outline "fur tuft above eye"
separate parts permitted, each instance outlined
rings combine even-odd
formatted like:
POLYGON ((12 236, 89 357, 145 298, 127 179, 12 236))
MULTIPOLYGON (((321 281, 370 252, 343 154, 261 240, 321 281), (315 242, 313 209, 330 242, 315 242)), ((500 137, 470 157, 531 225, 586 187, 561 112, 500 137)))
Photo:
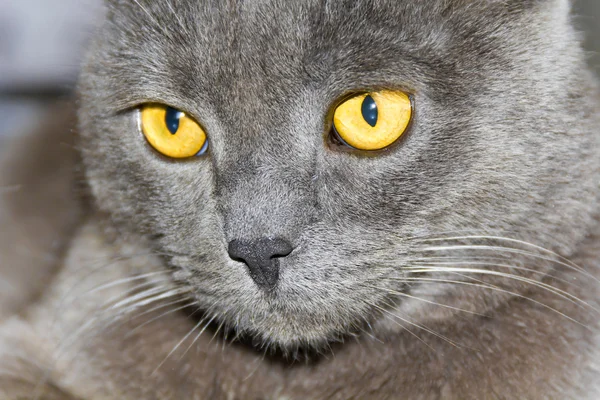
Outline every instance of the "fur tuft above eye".
POLYGON ((359 150, 373 151, 383 149, 395 143, 406 131, 412 118, 412 104, 411 99, 406 93, 397 91, 378 91, 380 92, 365 93, 352 97, 341 104, 335 109, 333 128, 339 139, 349 146, 359 150))
POLYGON ((208 140, 205 132, 196 121, 189 117, 183 112, 168 106, 157 104, 149 104, 142 107, 141 112, 141 120, 142 132, 151 146, 160 153, 168 157, 177 159, 188 158, 205 154, 208 148, 208 140))

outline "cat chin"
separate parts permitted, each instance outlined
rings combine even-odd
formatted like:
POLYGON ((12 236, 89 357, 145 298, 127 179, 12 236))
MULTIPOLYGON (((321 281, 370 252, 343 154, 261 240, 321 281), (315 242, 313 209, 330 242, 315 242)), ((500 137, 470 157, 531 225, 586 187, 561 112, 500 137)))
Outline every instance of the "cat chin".
POLYGON ((252 316, 243 315, 230 321, 217 321, 228 327, 232 334, 227 336, 248 344, 259 351, 275 352, 287 357, 296 357, 298 352, 308 353, 319 353, 330 348, 332 343, 343 342, 349 337, 357 335, 358 329, 352 329, 349 323, 347 328, 330 325, 309 323, 302 323, 301 316, 297 316, 297 323, 288 321, 272 322, 265 321, 257 323, 252 316))
MULTIPOLYGON (((316 315, 320 310, 305 310, 301 312, 297 311, 290 315, 294 306, 292 304, 289 309, 276 311, 271 307, 259 303, 235 310, 235 312, 224 312, 217 307, 204 315, 204 319, 214 319, 212 324, 217 330, 221 330, 225 337, 248 345, 260 352, 276 353, 287 358, 297 358, 300 354, 306 356, 330 351, 332 344, 344 342, 351 338, 355 338, 368 330, 365 321, 372 319, 370 315, 359 315, 347 318, 327 321, 323 314, 316 315)), ((230 310, 225 301, 222 307, 230 310)))
POLYGON ((340 332, 304 331, 293 330, 285 327, 273 327, 269 332, 254 330, 247 330, 248 343, 254 348, 259 351, 267 351, 278 354, 286 358, 297 358, 301 356, 308 356, 317 355, 330 350, 332 343, 342 342, 350 335, 340 332))

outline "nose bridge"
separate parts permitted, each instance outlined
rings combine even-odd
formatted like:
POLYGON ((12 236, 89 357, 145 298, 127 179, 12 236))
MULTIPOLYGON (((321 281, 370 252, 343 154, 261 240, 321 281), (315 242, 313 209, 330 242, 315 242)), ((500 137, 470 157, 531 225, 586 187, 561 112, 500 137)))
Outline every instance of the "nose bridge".
POLYGON ((251 240, 266 237, 280 237, 293 242, 312 215, 315 194, 311 179, 315 168, 312 138, 303 131, 303 126, 296 121, 288 110, 296 108, 293 88, 277 83, 278 91, 264 90, 263 80, 257 78, 255 84, 247 87, 234 101, 239 113, 228 117, 225 131, 227 146, 217 153, 215 160, 218 200, 225 226, 225 233, 228 240, 251 240))
POLYGON ((225 163, 219 169, 217 181, 219 203, 223 216, 227 240, 252 240, 265 237, 281 237, 293 242, 311 217, 314 193, 310 183, 310 172, 307 165, 299 165, 293 158, 258 152, 252 155, 247 154, 225 163))

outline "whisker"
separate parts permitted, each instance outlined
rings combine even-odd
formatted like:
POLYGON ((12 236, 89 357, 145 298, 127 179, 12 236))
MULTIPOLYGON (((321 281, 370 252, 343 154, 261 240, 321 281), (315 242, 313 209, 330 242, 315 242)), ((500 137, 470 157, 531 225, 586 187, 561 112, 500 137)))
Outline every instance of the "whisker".
MULTIPOLYGON (((518 249, 509 247, 497 246, 475 245, 454 245, 452 246, 437 246, 427 247, 421 250, 427 252, 447 251, 458 250, 471 250, 492 251, 500 253, 519 254, 517 255, 527 256, 541 260, 552 262, 578 272, 600 283, 600 279, 596 278, 596 277, 575 264, 569 263, 552 258, 546 257, 539 254, 518 249)), ((567 260, 560 256, 548 250, 545 251, 562 260, 567 260)))
MULTIPOLYGON (((176 300, 171 302, 156 306, 136 315, 136 316, 133 317, 134 319, 151 313, 153 312, 161 309, 167 307, 187 301, 193 299, 190 297, 186 297, 188 298, 184 298, 176 300)), ((191 302, 186 304, 186 306, 191 306, 197 303, 195 300, 191 302)))
POLYGON ((474 239, 493 240, 504 241, 512 243, 516 243, 525 246, 530 247, 551 255, 573 266, 574 267, 583 271, 584 269, 580 267, 576 264, 570 260, 558 254, 557 253, 535 244, 521 240, 507 237, 496 236, 474 235, 467 235, 463 236, 458 236, 443 238, 422 239, 422 241, 433 241, 456 240, 469 240, 474 239))
MULTIPOLYGON (((108 268, 116 265, 118 262, 131 260, 140 257, 145 257, 153 255, 153 252, 144 252, 126 256, 115 257, 105 264, 93 268, 82 276, 79 280, 68 289, 65 292, 56 305, 53 317, 51 318, 50 329, 53 330, 58 321, 59 313, 63 308, 66 301, 70 300, 71 303, 79 299, 83 296, 90 293, 80 293, 75 296, 71 296, 75 289, 84 284, 88 278, 98 272, 103 271, 108 268)), ((90 264, 85 264, 75 271, 78 271, 90 267, 90 264)), ((163 272, 161 271, 152 272, 160 275, 163 272)))
POLYGON ((577 288, 581 287, 569 280, 560 278, 554 275, 543 272, 535 269, 516 266, 508 264, 488 263, 481 262, 463 261, 457 261, 455 262, 422 262, 412 263, 410 264, 416 267, 426 267, 449 266, 468 265, 483 266, 501 268, 529 272, 546 277, 551 278, 557 281, 562 282, 568 285, 577 288))
POLYGON ((62 356, 62 352, 67 348, 71 347, 76 340, 81 337, 81 334, 91 327, 96 320, 96 318, 90 318, 76 330, 66 336, 58 345, 56 350, 57 352, 56 361, 60 360, 62 356))
POLYGON ((251 378, 256 372, 258 369, 260 365, 260 363, 264 362, 266 355, 267 350, 266 349, 262 352, 262 356, 261 358, 257 358, 255 362, 254 363, 255 366, 248 376, 245 377, 242 381, 244 382, 251 378))
MULTIPOLYGON (((141 257, 151 257, 158 254, 153 251, 145 251, 139 253, 119 256, 106 260, 91 260, 82 264, 75 269, 75 271, 83 271, 79 279, 65 291, 63 295, 58 301, 56 305, 54 315, 51 317, 49 329, 54 330, 58 322, 59 315, 64 306, 67 301, 73 302, 85 295, 89 295, 109 288, 143 279, 145 279, 171 273, 167 270, 153 271, 122 279, 117 282, 109 282, 74 296, 72 294, 79 287, 87 282, 90 277, 97 273, 118 265, 119 262, 123 262, 141 257)), ((104 310, 98 309, 93 316, 86 316, 82 324, 59 341, 55 349, 54 359, 57 362, 65 356, 66 349, 73 346, 76 341, 89 334, 97 334, 96 330, 90 328, 106 317, 104 310)), ((51 369, 45 368, 39 381, 42 383, 47 381, 51 373, 51 369)), ((159 300, 158 295, 153 299, 146 299, 146 303, 159 300)), ((169 293, 163 293, 161 298, 167 298, 169 293)), ((71 357, 77 357, 82 349, 71 357)), ((176 295, 175 291, 169 295, 176 295)))
POLYGON ((219 332, 222 328, 224 324, 224 319, 223 319, 217 328, 210 341, 209 340, 209 344, 213 342, 217 336, 219 332))
POLYGON ((409 258, 409 262, 419 262, 426 261, 424 262, 433 261, 444 261, 448 260, 459 261, 463 260, 482 261, 506 261, 508 257, 500 257, 484 256, 474 255, 472 256, 466 255, 462 256, 442 256, 420 257, 413 257, 409 258))
POLYGON ((517 275, 482 269, 441 267, 435 266, 430 267, 426 266, 421 266, 419 267, 406 267, 405 270, 415 273, 436 272, 455 272, 479 274, 493 276, 497 276, 522 282, 544 289, 578 306, 584 305, 600 314, 600 310, 583 300, 563 290, 557 288, 551 285, 528 278, 517 275))
MULTIPOLYGON (((144 299, 150 296, 156 295, 160 295, 166 291, 166 293, 174 293, 170 296, 177 294, 184 293, 183 289, 179 288, 173 289, 167 289, 160 287, 152 287, 152 288, 131 296, 129 296, 113 305, 109 308, 114 309, 122 308, 133 303, 137 306, 138 305, 146 305, 147 303, 142 302, 138 304, 137 301, 141 299, 144 299)), ((162 297, 157 298, 162 300, 162 297)))
MULTIPOLYGON (((163 360, 155 369, 150 376, 154 376, 160 368, 175 352, 193 333, 197 329, 207 320, 203 318, 178 342, 163 360)), ((197 336, 192 343, 193 344, 200 336, 205 330, 215 317, 214 315, 205 325, 197 336)), ((186 351, 190 349, 191 345, 186 351)))
POLYGON ((96 273, 102 271, 119 263, 119 262, 133 260, 140 257, 148 257, 153 255, 156 253, 149 251, 138 253, 130 255, 114 257, 108 262, 97 267, 92 265, 102 262, 107 260, 98 260, 92 263, 85 263, 78 268, 76 268, 73 272, 78 272, 85 269, 89 269, 89 271, 81 276, 79 280, 64 293, 66 293, 61 301, 68 297, 74 290, 76 288, 87 281, 87 279, 96 273))
MULTIPOLYGON (((422 325, 413 322, 407 319, 401 317, 393 313, 386 309, 375 304, 373 304, 374 307, 387 314, 392 316, 394 318, 400 319, 400 320, 425 331, 441 339, 446 341, 454 346, 458 348, 461 347, 456 343, 448 338, 422 325)), ((388 304, 391 308, 393 306, 388 304)))
MULTIPOLYGON (((180 311, 198 304, 194 301, 173 309, 172 309, 157 316, 143 323, 132 329, 127 333, 125 334, 125 338, 131 337, 135 332, 167 315, 180 311)), ((152 310, 149 310, 136 316, 133 318, 137 318, 145 314, 147 314, 158 309, 166 307, 178 303, 187 299, 179 300, 180 301, 170 303, 167 305, 156 307, 152 310)))
MULTIPOLYGON (((360 331, 368 336, 372 339, 382 344, 386 344, 385 343, 374 335, 372 326, 368 319, 364 316, 362 316, 362 320, 364 321, 365 325, 369 327, 370 332, 363 328, 359 326, 360 330, 360 331)), ((367 305, 372 308, 372 304, 368 303, 367 305)), ((359 344, 358 336, 355 338, 359 344)))
POLYGON ((158 271, 134 276, 133 277, 125 278, 110 282, 99 286, 83 294, 91 294, 110 288, 123 284, 129 283, 138 280, 144 279, 158 275, 162 275, 168 273, 168 271, 158 271))
POLYGON ((367 285, 367 286, 381 291, 385 291, 392 294, 399 296, 413 299, 419 301, 449 309, 483 317, 488 317, 486 315, 472 311, 459 308, 439 303, 418 297, 414 296, 394 290, 375 286, 367 285))
MULTIPOLYGON (((78 338, 81 338, 83 333, 91 326, 96 322, 102 318, 109 310, 104 309, 105 305, 100 305, 96 310, 93 316, 88 318, 86 322, 73 332, 66 337, 59 345, 57 348, 57 353, 60 355, 62 351, 66 348, 70 347, 78 338)), ((108 322, 108 325, 112 324, 116 320, 122 317, 123 313, 115 315, 110 315, 113 317, 111 321, 108 322)), ((157 288, 160 290, 164 291, 164 289, 157 288)), ((141 301, 146 300, 143 297, 141 301)))
POLYGON ((131 297, 136 293, 140 294, 155 291, 161 288, 166 290, 171 288, 167 286, 158 286, 162 283, 170 281, 169 279, 165 279, 161 281, 147 281, 138 285, 133 286, 125 290, 124 292, 111 297, 103 303, 103 307, 107 307, 109 305, 114 305, 120 300, 124 300, 131 297), (150 287, 144 291, 140 292, 139 290, 150 287))
POLYGON ((399 322, 388 315, 385 315, 385 318, 396 324, 406 331, 434 352, 438 351, 435 349, 424 340, 412 331, 399 322))
POLYGON ((156 373, 160 368, 168 359, 181 345, 195 330, 201 326, 204 321, 202 320, 190 330, 173 348, 163 360, 155 369, 150 376, 154 376, 156 373))
MULTIPOLYGON (((101 327, 106 331, 110 327, 115 328, 121 325, 116 325, 119 321, 126 322, 130 320, 123 321, 124 318, 141 307, 154 303, 161 300, 167 299, 171 297, 175 297, 181 294, 187 294, 184 292, 177 292, 177 290, 172 290, 168 288, 158 288, 158 292, 150 293, 125 307, 115 313, 114 312, 113 308, 105 308, 105 305, 101 306, 97 309, 98 314, 103 318, 105 316, 109 318, 103 322, 105 324, 101 327)), ((178 302, 185 301, 186 298, 178 299, 178 302)), ((157 307, 158 308, 164 308, 165 304, 157 307)), ((140 315, 137 315, 132 318, 138 317, 140 315)))
POLYGON ((593 331, 590 327, 559 311, 554 308, 532 298, 507 290, 495 286, 461 281, 441 279, 431 278, 414 278, 406 277, 397 279, 401 281, 424 282, 433 282, 463 285, 482 288, 496 291, 507 294, 530 301, 545 308, 550 310, 567 319, 591 331, 593 331))
POLYGON ((216 317, 216 315, 213 315, 207 322, 201 330, 196 336, 189 347, 186 349, 181 358, 181 360, 194 345, 201 336, 214 320, 216 317))
POLYGON ((445 272, 449 274, 458 276, 469 281, 475 282, 493 287, 498 287, 498 286, 480 279, 475 278, 475 277, 460 273, 456 272, 445 272))

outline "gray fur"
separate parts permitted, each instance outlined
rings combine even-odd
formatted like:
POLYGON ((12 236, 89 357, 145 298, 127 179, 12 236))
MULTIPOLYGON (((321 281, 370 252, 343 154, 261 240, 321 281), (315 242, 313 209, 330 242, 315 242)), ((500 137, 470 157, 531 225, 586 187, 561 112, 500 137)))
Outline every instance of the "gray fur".
POLYGON ((578 35, 571 26, 567 0, 291 1, 111 0, 107 20, 91 47, 81 78, 79 114, 82 156, 96 211, 74 239, 64 265, 42 302, 27 316, 35 332, 46 332, 51 315, 62 310, 45 347, 53 384, 79 398, 411 398, 596 398, 598 391, 598 314, 581 301, 596 306, 598 266, 600 146, 597 85, 586 66, 578 35), (329 143, 330 115, 338 100, 350 92, 380 88, 401 89, 414 95, 415 117, 407 137, 390 150, 373 155, 341 151, 329 143), (169 282, 153 282, 174 290, 185 288, 200 311, 190 318, 181 311, 151 321, 131 339, 125 336, 138 325, 127 321, 113 329, 96 307, 117 295, 93 291, 104 283, 157 271, 169 272, 169 282), (188 112, 202 123, 210 139, 209 155, 186 161, 167 160, 149 147, 139 132, 139 104, 161 102, 188 112), (228 258, 227 242, 281 236, 297 248, 281 262, 280 281, 274 293, 264 293, 253 282, 243 264, 228 258), (416 276, 409 268, 450 261, 453 267, 485 269, 497 275, 435 270, 416 276), (203 315, 216 323, 192 345, 196 331, 172 357, 167 356, 203 315), (55 350, 83 321, 92 321, 93 335, 76 335, 70 348, 55 350), (83 275, 95 264, 107 266, 102 277, 83 275), (216 330, 239 338, 209 340, 216 330), (566 257, 590 272, 581 274, 566 257), (411 277, 456 282, 413 281, 411 277))

